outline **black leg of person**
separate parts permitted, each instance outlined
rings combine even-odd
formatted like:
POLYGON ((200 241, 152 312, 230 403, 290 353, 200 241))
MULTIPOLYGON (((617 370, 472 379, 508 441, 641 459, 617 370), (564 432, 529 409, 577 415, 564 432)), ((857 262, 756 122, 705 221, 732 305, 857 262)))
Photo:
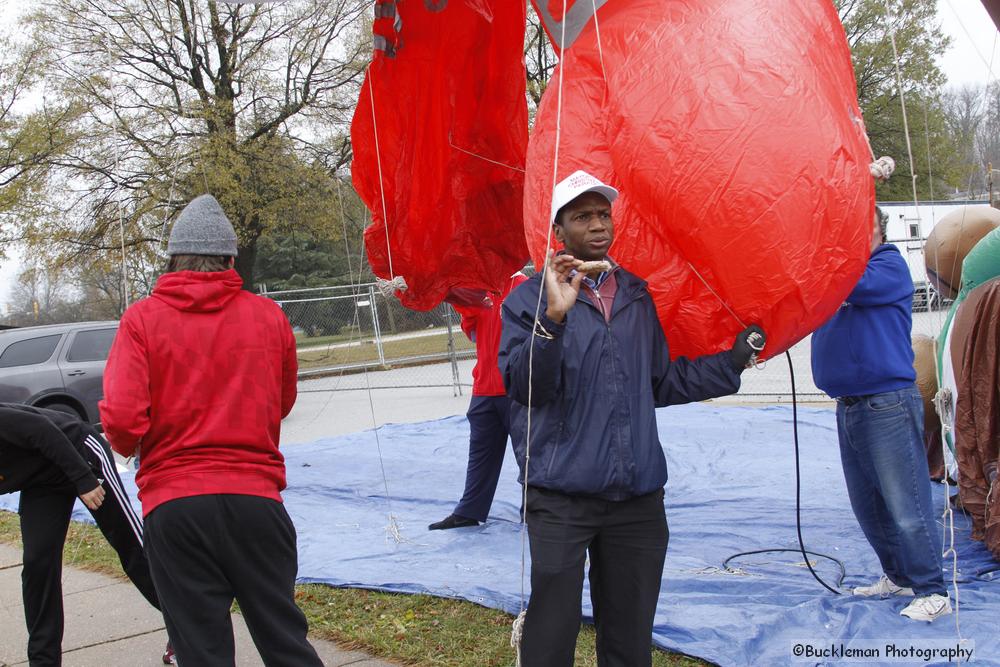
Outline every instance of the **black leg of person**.
POLYGON ((238 601, 249 630, 265 666, 321 667, 321 662, 306 637, 308 621, 294 602, 294 585, 297 569, 295 530, 281 503, 265 498, 241 495, 206 495, 174 499, 159 506, 147 516, 147 545, 153 576, 163 604, 165 619, 181 665, 190 664, 202 667, 231 667, 234 663, 234 643, 230 609, 233 598, 238 601))
POLYGON ((104 503, 96 510, 90 510, 97 525, 109 543, 116 551, 125 573, 150 604, 159 609, 159 603, 143 547, 143 522, 132 506, 117 471, 111 451, 107 443, 94 433, 86 437, 84 457, 94 469, 106 492, 104 503))
POLYGON ((452 514, 440 521, 429 525, 428 530, 438 530, 474 526, 486 520, 495 495, 505 456, 509 431, 509 399, 505 396, 473 396, 467 414, 470 427, 469 455, 463 495, 452 514))
POLYGON ((62 554, 73 505, 76 499, 75 488, 67 484, 48 486, 31 486, 20 493, 19 510, 23 550, 22 591, 28 638, 27 653, 31 667, 57 666, 61 664, 61 646, 64 622, 62 592, 62 554))

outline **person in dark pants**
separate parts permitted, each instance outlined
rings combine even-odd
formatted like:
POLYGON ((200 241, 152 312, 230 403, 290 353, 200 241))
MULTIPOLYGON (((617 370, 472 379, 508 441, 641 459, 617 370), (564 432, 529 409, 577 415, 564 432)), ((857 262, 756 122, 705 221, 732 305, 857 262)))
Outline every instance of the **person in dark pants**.
POLYGON ((501 471, 509 437, 509 403, 497 363, 501 331, 501 304, 513 288, 528 280, 525 275, 519 272, 511 276, 502 292, 473 304, 451 301, 462 317, 461 328, 476 345, 477 363, 473 370, 473 394, 467 414, 470 428, 469 456, 463 496, 451 514, 443 520, 430 524, 428 530, 437 530, 473 526, 485 521, 493 501, 501 471))
POLYGON ((95 429, 78 418, 67 413, 16 404, 0 403, 0 493, 20 492, 19 511, 23 550, 22 587, 25 615, 29 638, 27 653, 31 667, 61 664, 61 647, 64 623, 62 592, 62 564, 63 548, 74 504, 78 496, 93 516, 98 527, 118 555, 124 571, 149 603, 159 610, 159 602, 143 550, 143 525, 131 505, 118 474, 108 445, 95 429))
POLYGON ((147 552, 168 629, 181 666, 232 666, 236 660, 230 606, 236 599, 265 665, 307 667, 323 664, 307 639, 307 620, 293 599, 297 567, 296 533, 279 493, 285 486, 285 464, 279 449, 280 422, 290 412, 296 397, 297 368, 296 345, 289 321, 276 303, 243 290, 243 281, 233 267, 237 249, 236 235, 220 204, 208 194, 189 202, 173 226, 167 248, 170 259, 151 296, 132 305, 124 314, 106 366, 101 414, 112 448, 126 456, 140 450, 142 462, 136 478, 147 526, 147 552))
POLYGON ((584 568, 589 553, 591 593, 596 625, 598 663, 603 667, 641 667, 651 665, 652 629, 668 538, 663 498, 667 470, 655 420, 655 408, 731 394, 739 389, 741 372, 766 340, 760 328, 752 325, 739 334, 731 350, 694 359, 670 360, 667 343, 645 282, 616 264, 606 255, 614 237, 611 209, 617 191, 580 170, 558 184, 553 195, 553 233, 566 252, 548 257, 548 268, 513 291, 503 305, 503 328, 499 363, 511 402, 511 432, 527 495, 525 509, 531 556, 531 594, 523 627, 520 656, 523 667, 567 667, 572 665, 580 622, 584 568), (582 267, 583 262, 607 262, 606 266, 582 267), (542 311, 536 321, 540 290, 542 311))
POLYGON ((866 270, 837 313, 813 334, 811 352, 815 385, 837 400, 837 422, 842 463, 851 506, 862 530, 878 557, 884 572, 876 582, 853 589, 854 595, 879 598, 902 597, 914 598, 899 612, 910 619, 929 622, 953 612, 942 572, 940 533, 935 519, 923 433, 923 401, 915 383, 914 354, 911 343, 913 284, 908 265, 895 245, 886 242, 887 217, 876 207, 872 230, 872 249, 866 270))

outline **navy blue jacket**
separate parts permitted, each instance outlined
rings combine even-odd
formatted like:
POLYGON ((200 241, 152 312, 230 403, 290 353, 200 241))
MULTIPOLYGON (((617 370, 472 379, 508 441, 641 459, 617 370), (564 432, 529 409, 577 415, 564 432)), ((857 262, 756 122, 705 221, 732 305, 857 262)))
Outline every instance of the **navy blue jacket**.
POLYGON ((896 246, 884 243, 874 251, 861 278, 844 303, 831 319, 812 334, 811 353, 813 374, 815 385, 832 397, 869 395, 906 388, 915 382, 914 355, 911 342, 913 285, 909 269, 896 246))
POLYGON ((524 483, 528 429, 529 351, 534 344, 531 405, 531 458, 527 473, 527 484, 567 493, 618 501, 653 492, 667 483, 666 463, 658 437, 654 408, 732 394, 740 388, 740 375, 732 366, 730 352, 670 362, 666 340, 645 282, 622 268, 616 270, 617 290, 609 323, 582 291, 562 325, 545 318, 546 295, 542 293, 541 324, 554 338, 531 336, 541 282, 541 272, 514 290, 504 302, 502 336, 498 361, 511 403, 511 436, 524 483))

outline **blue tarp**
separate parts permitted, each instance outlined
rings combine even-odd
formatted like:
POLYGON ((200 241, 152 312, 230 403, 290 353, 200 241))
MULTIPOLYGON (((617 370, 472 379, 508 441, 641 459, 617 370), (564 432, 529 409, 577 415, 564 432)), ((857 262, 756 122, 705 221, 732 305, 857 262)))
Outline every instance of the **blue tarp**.
MULTIPOLYGON (((828 409, 799 409, 803 535, 808 549, 842 560, 847 572, 840 597, 827 592, 810 575, 800 554, 749 555, 732 563, 741 573, 721 572, 722 562, 733 553, 768 548, 796 548, 792 410, 788 407, 748 408, 698 404, 657 411, 670 473, 666 499, 670 541, 654 632, 655 644, 724 665, 789 664, 794 640, 851 645, 860 641, 958 640, 954 616, 925 625, 898 616, 906 599, 863 599, 849 595, 849 588, 875 580, 881 572, 851 513, 840 467, 834 414, 828 409)), ((368 431, 286 448, 289 485, 284 499, 298 529, 301 581, 459 598, 516 613, 521 601, 521 535, 518 521, 519 493, 513 456, 508 456, 490 521, 477 528, 428 532, 425 525, 448 515, 462 491, 469 426, 463 417, 394 426, 368 431), (398 544, 386 536, 391 511, 405 540, 398 544), (378 453, 380 446, 390 499, 388 503, 378 453)), ((984 547, 970 539, 968 521, 956 515, 955 536, 959 565, 962 637, 974 640, 976 663, 1000 664, 996 584, 973 575, 995 564, 984 547)), ((817 571, 831 585, 837 582, 840 568, 828 561, 813 558, 817 571)), ((943 508, 943 488, 935 484, 936 505, 943 508)), ((590 613, 589 590, 584 591, 584 611, 590 613)))

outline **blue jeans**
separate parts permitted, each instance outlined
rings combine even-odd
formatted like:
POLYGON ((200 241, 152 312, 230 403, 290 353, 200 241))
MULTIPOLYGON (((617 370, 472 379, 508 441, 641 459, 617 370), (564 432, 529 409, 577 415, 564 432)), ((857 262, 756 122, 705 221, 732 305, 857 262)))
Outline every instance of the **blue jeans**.
POLYGON ((461 517, 482 521, 486 520, 493 501, 501 471, 508 441, 510 399, 505 396, 473 396, 467 414, 470 427, 469 455, 464 493, 453 513, 461 517))
POLYGON ((912 588, 916 595, 946 594, 941 567, 940 536, 935 522, 928 469, 922 438, 923 410, 922 400, 916 386, 904 389, 849 399, 857 401, 851 404, 838 399, 837 416, 841 455, 846 482, 853 511, 867 539, 875 551, 887 576, 897 585, 912 588))

